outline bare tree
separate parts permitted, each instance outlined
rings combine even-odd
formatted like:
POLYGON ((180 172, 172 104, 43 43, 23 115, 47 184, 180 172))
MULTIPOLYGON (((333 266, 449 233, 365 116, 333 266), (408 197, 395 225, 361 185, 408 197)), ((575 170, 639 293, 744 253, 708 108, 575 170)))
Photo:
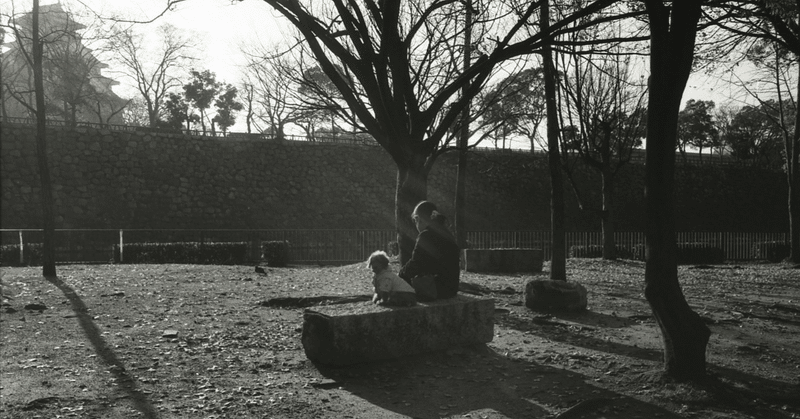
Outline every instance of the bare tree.
MULTIPOLYGON (((460 59, 463 25, 457 25, 457 18, 463 15, 463 5, 455 0, 388 2, 336 0, 329 2, 306 4, 293 0, 265 0, 298 29, 308 48, 358 121, 392 157, 397 166, 395 218, 402 262, 410 257, 415 228, 409 215, 415 204, 427 198, 427 176, 438 156, 455 147, 445 142, 449 131, 473 97, 479 92, 498 64, 537 51, 546 37, 540 33, 528 36, 521 30, 539 8, 540 3, 492 2, 491 6, 474 1, 473 8, 487 13, 477 25, 493 25, 498 28, 492 42, 481 45, 481 56, 465 70, 460 59)), ((551 26, 552 34, 564 30, 566 23, 595 13, 614 1, 600 0, 588 4, 578 12, 551 26)))
POLYGON ((44 276, 56 276, 55 259, 55 226, 54 203, 47 148, 46 115, 43 66, 45 42, 40 32, 40 6, 38 0, 34 0, 32 10, 29 15, 30 19, 30 33, 25 37, 17 25, 12 25, 18 49, 19 54, 27 63, 32 73, 33 79, 33 102, 19 99, 19 92, 14 93, 20 104, 25 107, 36 117, 36 155, 41 187, 40 196, 42 207, 43 246, 42 255, 43 268, 42 272, 44 276))
POLYGON ((560 79, 564 97, 562 105, 562 116, 565 126, 575 127, 574 135, 561 137, 564 167, 581 208, 599 214, 603 236, 603 259, 616 259, 616 245, 614 237, 614 199, 615 179, 620 170, 630 161, 633 150, 642 145, 646 112, 643 103, 647 87, 637 83, 630 71, 630 58, 618 53, 597 55, 593 53, 563 55, 562 66, 565 76, 560 79), (574 178, 577 162, 581 162, 598 173, 601 179, 601 203, 595 206, 588 202, 574 178))
POLYGON ((115 53, 111 56, 122 69, 121 74, 130 80, 146 105, 150 127, 156 127, 161 116, 162 108, 170 90, 182 86, 181 79, 189 63, 193 60, 192 51, 195 47, 194 42, 173 26, 165 24, 157 28, 155 35, 160 43, 157 49, 153 50, 144 46, 148 44, 146 36, 136 31, 138 27, 132 26, 122 29, 117 29, 109 38, 109 49, 115 53))
MULTIPOLYGON (((800 66, 796 65, 800 55, 800 27, 797 22, 800 14, 800 5, 796 2, 781 0, 769 1, 747 0, 738 2, 724 2, 720 16, 715 16, 715 22, 735 36, 729 36, 735 46, 744 45, 743 49, 749 53, 760 47, 774 48, 774 52, 763 57, 772 57, 759 63, 761 68, 772 69, 778 77, 772 78, 775 87, 774 96, 776 103, 782 106, 788 102, 784 95, 792 95, 796 98, 800 97, 800 82, 789 88, 781 85, 781 79, 786 77, 777 74, 784 69, 791 68, 797 73, 796 79, 800 79, 800 66), (783 62, 793 64, 787 67, 783 62)), ((787 122, 784 126, 795 126, 792 130, 784 130, 784 165, 788 190, 789 233, 791 244, 790 261, 795 264, 800 263, 800 112, 795 112, 794 121, 789 122, 790 112, 784 109, 778 109, 781 119, 787 122)))
POLYGON ((245 69, 247 77, 252 88, 252 102, 255 106, 251 116, 257 126, 266 126, 258 131, 266 131, 280 139, 284 137, 287 124, 298 123, 306 117, 306 113, 301 109, 297 100, 300 88, 298 80, 302 79, 301 63, 290 52, 282 52, 275 48, 268 49, 244 51, 248 58, 248 62, 245 69))

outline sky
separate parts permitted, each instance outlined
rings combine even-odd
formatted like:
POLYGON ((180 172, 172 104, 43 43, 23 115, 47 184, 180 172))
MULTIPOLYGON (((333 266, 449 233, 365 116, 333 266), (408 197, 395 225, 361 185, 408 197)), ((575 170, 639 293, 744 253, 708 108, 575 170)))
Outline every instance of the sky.
MULTIPOLYGON (((241 46, 248 44, 268 44, 280 41, 288 31, 281 31, 282 27, 288 27, 265 2, 257 0, 234 1, 230 0, 185 0, 154 22, 146 25, 141 25, 141 30, 147 32, 163 24, 168 23, 188 32, 201 47, 196 53, 199 59, 197 67, 214 71, 224 81, 234 84, 238 81, 238 66, 245 64, 240 52, 241 46)), ((88 8, 104 18, 117 17, 144 21, 152 19, 160 14, 165 8, 166 0, 121 1, 117 0, 61 0, 67 10, 82 10, 88 8)), ((30 9, 32 2, 28 0, 0 0, 0 12, 5 15, 30 9)), ((52 0, 40 0, 42 5, 56 3, 52 0)))
MULTIPOLYGON (((244 65, 244 59, 240 51, 243 46, 274 43, 280 41, 284 36, 280 28, 287 26, 265 2, 256 0, 247 0, 240 2, 233 2, 229 0, 186 0, 153 23, 146 25, 147 28, 154 28, 165 23, 169 23, 190 33, 201 47, 197 53, 199 60, 197 67, 210 70, 218 74, 218 78, 234 85, 238 82, 239 72, 238 67, 244 65)), ((164 8, 166 0, 125 1, 109 0, 83 0, 82 2, 104 16, 117 14, 135 19, 147 20, 157 16, 164 8)))
MULTIPOLYGON (((143 26, 143 31, 149 31, 165 23, 169 23, 189 33, 201 46, 195 68, 201 70, 208 69, 216 73, 218 80, 237 85, 240 79, 240 68, 244 63, 244 57, 241 53, 242 47, 248 45, 268 45, 291 39, 293 31, 288 23, 263 1, 259 0, 234 1, 230 0, 185 0, 153 23, 143 26)), ((160 14, 164 10, 167 0, 122 1, 118 0, 61 0, 68 10, 90 9, 102 17, 123 17, 135 20, 149 20, 160 14)), ((717 77, 695 74, 689 81, 681 103, 690 99, 713 100, 718 104, 733 101, 740 105, 744 97, 741 92, 732 90, 729 84, 717 77)), ((32 0, 0 0, 0 13, 7 15, 13 10, 18 11, 31 8, 32 0)), ((116 89, 122 97, 130 97, 136 93, 130 88, 126 88, 122 79, 123 84, 116 89)), ((240 116, 234 130, 244 125, 240 116)), ((54 0, 40 0, 42 4, 52 4, 54 0)))

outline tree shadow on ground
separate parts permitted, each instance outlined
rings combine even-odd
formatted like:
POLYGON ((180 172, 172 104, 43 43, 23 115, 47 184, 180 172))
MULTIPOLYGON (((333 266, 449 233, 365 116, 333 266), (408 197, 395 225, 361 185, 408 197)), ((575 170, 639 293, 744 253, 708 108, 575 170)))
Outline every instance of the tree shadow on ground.
MULTIPOLYGON (((601 339, 581 333, 581 327, 572 328, 568 325, 552 322, 547 322, 543 324, 538 324, 534 321, 516 316, 512 313, 505 315, 495 319, 496 323, 505 327, 543 337, 553 341, 603 352, 636 358, 648 361, 658 361, 662 359, 662 351, 649 349, 601 339)), ((603 327, 613 327, 611 326, 599 326, 603 327)))
POLYGON ((636 320, 625 317, 614 316, 589 310, 585 310, 581 312, 555 312, 551 314, 560 319, 589 326, 612 328, 622 328, 631 326, 636 324, 636 320))
MULTIPOLYGON (((775 380, 768 379, 731 368, 709 364, 707 377, 698 381, 679 383, 683 390, 674 390, 675 382, 663 376, 660 371, 654 371, 638 379, 665 386, 664 396, 672 401, 700 410, 712 407, 718 410, 746 413, 759 418, 791 418, 793 413, 800 416, 800 399, 797 398, 798 386, 775 380)), ((663 358, 663 351, 638 347, 596 338, 582 333, 580 329, 552 323, 543 325, 509 314, 497 319, 497 323, 507 327, 558 342, 593 350, 649 361, 660 362, 663 358)), ((571 319, 576 315, 561 313, 558 318, 571 319)), ((637 378, 631 377, 631 381, 637 381, 637 378)))
POLYGON ((68 299, 80 325, 98 357, 106 366, 115 379, 120 389, 132 400, 133 406, 138 411, 146 418, 157 418, 158 414, 146 396, 138 387, 136 378, 128 373, 123 362, 117 356, 104 339, 99 329, 88 312, 88 307, 74 290, 57 276, 45 276, 46 280, 56 286, 64 295, 68 299))
POLYGON ((746 412, 754 417, 763 418, 792 418, 800 416, 800 400, 797 396, 800 391, 800 387, 784 382, 768 379, 734 369, 717 365, 709 364, 707 368, 708 372, 706 379, 691 384, 693 392, 688 392, 681 402, 687 405, 701 408, 713 404, 726 407, 739 412, 746 412))
POLYGON ((570 410, 558 418, 650 418, 654 417, 669 418, 680 417, 666 409, 614 392, 597 387, 587 382, 587 377, 573 372, 501 355, 484 345, 479 345, 379 362, 373 362, 344 367, 328 367, 316 365, 321 374, 331 381, 328 388, 336 387, 349 392, 381 408, 400 414, 416 418, 445 417, 522 418, 551 417, 554 411, 570 410))

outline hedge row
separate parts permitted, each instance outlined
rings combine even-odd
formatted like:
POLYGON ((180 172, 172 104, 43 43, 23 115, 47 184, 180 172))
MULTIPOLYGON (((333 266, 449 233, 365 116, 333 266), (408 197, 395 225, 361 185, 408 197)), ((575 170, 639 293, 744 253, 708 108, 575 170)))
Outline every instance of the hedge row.
MULTIPOLYGON (((677 243, 677 261, 679 265, 692 264, 718 264, 725 261, 725 255, 723 249, 706 243, 677 243)), ((570 247, 569 252, 569 257, 578 258, 598 258, 602 257, 603 251, 603 245, 575 245, 570 247)), ((617 258, 626 259, 645 260, 645 246, 640 244, 629 247, 616 245, 616 254, 617 258)))
POLYGON ((287 267, 289 260, 289 243, 286 241, 266 241, 261 243, 262 253, 262 259, 266 261, 267 265, 271 267, 287 267))
POLYGON ((141 263, 176 263, 199 264, 218 264, 223 265, 244 264, 248 262, 248 244, 244 242, 222 243, 178 242, 176 243, 132 243, 123 245, 122 261, 120 257, 120 250, 119 245, 115 245, 114 254, 114 262, 130 264, 141 263))
POLYGON ((781 241, 768 241, 766 242, 758 242, 753 245, 753 257, 757 260, 766 260, 770 262, 780 262, 789 257, 791 252, 791 248, 789 244, 781 241))
MULTIPOLYGON (((574 245, 569 247, 569 258, 601 258, 603 255, 603 245, 574 245)), ((617 258, 624 259, 633 259, 633 253, 629 247, 617 245, 615 248, 617 258)))
MULTIPOLYGON (((135 243, 124 245, 123 263, 177 263, 200 264, 236 265, 248 264, 252 261, 249 255, 249 242, 225 242, 215 243, 181 242, 179 243, 135 243)), ((284 267, 288 265, 289 257, 288 242, 282 241, 266 241, 261 243, 262 259, 266 261, 269 266, 284 267)), ((115 245, 115 263, 120 263, 119 246, 115 245)))
MULTIPOLYGON (((725 262, 725 251, 721 248, 707 243, 699 242, 685 242, 683 243, 677 243, 677 261, 678 265, 711 264, 719 264, 725 262)), ((632 251, 634 259, 645 261, 645 245, 634 245, 632 251)))
POLYGON ((23 260, 20 264, 19 249, 19 244, 4 245, 0 246, 0 265, 5 266, 42 266, 42 243, 25 243, 23 249, 23 260))

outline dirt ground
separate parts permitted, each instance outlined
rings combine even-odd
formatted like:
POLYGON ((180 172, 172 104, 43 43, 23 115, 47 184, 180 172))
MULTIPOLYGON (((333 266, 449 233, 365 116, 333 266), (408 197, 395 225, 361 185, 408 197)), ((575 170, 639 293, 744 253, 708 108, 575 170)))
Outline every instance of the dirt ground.
POLYGON ((644 264, 637 262, 569 259, 569 280, 584 284, 589 291, 589 311, 577 314, 546 314, 533 312, 524 307, 524 284, 533 278, 547 278, 547 272, 537 275, 490 275, 463 273, 461 281, 495 299, 495 336, 490 344, 336 369, 317 366, 306 360, 301 343, 303 304, 278 307, 268 305, 269 300, 286 297, 369 295, 371 274, 364 266, 267 268, 260 274, 251 266, 155 265, 60 265, 58 278, 42 279, 39 268, 2 268, 5 298, 0 309, 0 415, 4 418, 405 418, 800 418, 800 270, 772 264, 759 264, 680 267, 680 279, 688 301, 713 330, 707 353, 709 378, 699 383, 675 382, 661 377, 661 337, 643 295, 644 264))

